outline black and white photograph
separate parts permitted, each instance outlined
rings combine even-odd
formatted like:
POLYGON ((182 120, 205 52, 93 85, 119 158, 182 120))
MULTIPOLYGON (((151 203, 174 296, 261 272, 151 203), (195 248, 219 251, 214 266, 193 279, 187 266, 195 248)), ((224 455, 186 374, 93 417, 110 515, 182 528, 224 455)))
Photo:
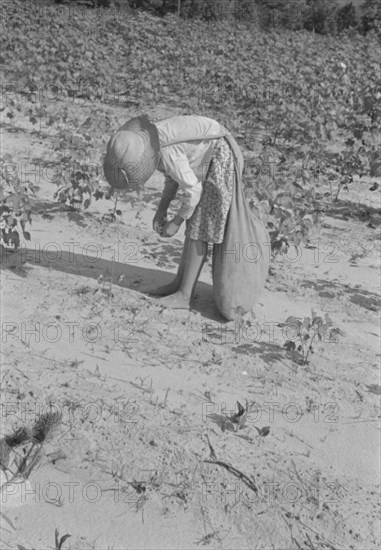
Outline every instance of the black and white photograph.
POLYGON ((0 0, 0 323, 0 550, 377 550, 381 545, 381 0, 0 0))

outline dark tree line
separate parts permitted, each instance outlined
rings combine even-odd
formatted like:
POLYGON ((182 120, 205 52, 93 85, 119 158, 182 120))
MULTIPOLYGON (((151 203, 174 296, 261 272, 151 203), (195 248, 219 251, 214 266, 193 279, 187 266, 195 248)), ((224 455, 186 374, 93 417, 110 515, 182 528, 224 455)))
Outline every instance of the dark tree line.
POLYGON ((222 20, 230 18, 245 21, 253 21, 265 28, 284 27, 292 29, 305 29, 322 34, 341 32, 345 29, 352 28, 364 33, 374 30, 381 36, 381 0, 364 0, 360 10, 356 10, 352 2, 339 7, 335 0, 54 0, 58 3, 76 3, 95 8, 116 6, 120 8, 126 7, 130 9, 148 11, 162 17, 170 13, 176 13, 184 18, 200 18, 206 20, 222 20))

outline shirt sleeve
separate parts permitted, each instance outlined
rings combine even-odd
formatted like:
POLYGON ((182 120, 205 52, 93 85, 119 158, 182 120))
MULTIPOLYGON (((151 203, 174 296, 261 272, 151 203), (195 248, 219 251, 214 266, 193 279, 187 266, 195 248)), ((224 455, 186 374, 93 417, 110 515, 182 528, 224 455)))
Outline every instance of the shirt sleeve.
POLYGON ((169 146, 162 157, 166 175, 168 176, 178 184, 183 193, 183 201, 177 215, 184 219, 189 219, 192 215, 196 207, 200 200, 202 193, 202 184, 199 180, 190 166, 182 144, 169 146))

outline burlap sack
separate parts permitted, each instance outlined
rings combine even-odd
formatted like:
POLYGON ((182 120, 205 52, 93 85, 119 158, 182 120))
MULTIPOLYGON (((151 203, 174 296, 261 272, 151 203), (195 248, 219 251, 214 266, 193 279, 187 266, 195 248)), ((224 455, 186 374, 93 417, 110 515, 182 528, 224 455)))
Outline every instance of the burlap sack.
POLYGON ((228 320, 234 320, 237 308, 245 312, 251 311, 258 300, 264 288, 270 264, 270 237, 262 221, 251 210, 246 200, 242 185, 243 158, 238 145, 230 134, 227 138, 232 148, 235 159, 235 174, 231 207, 229 212, 225 230, 225 237, 223 243, 214 245, 213 250, 213 289, 216 306, 220 313, 228 320))

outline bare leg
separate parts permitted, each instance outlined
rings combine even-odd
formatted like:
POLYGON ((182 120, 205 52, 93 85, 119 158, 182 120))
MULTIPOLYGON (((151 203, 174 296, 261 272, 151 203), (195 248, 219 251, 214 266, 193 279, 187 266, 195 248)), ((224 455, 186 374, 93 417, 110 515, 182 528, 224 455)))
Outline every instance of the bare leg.
POLYGON ((189 242, 188 236, 185 240, 181 258, 178 270, 176 275, 173 281, 167 284, 148 292, 150 294, 154 296, 167 296, 173 294, 179 290, 181 285, 185 268, 186 259, 189 242))
POLYGON ((160 300, 160 303, 166 307, 176 309, 188 309, 193 292, 207 255, 207 243, 203 241, 197 240, 189 239, 185 256, 185 264, 181 284, 178 290, 174 293, 160 300))

